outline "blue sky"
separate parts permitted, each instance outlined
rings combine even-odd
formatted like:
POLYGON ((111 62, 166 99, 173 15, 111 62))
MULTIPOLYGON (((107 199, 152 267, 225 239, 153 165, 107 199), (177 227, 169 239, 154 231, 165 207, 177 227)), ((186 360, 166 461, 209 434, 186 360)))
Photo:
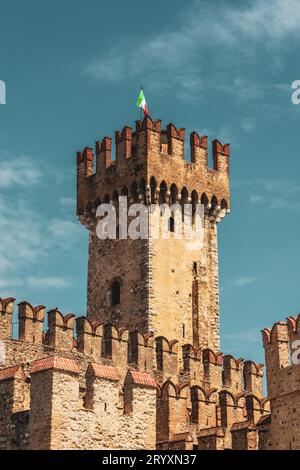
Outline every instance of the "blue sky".
POLYGON ((218 1, 200 1, 154 0, 150 3, 90 0, 86 2, 73 1, 53 2, 0 0, 0 77, 7 85, 7 104, 0 107, 0 296, 9 296, 78 314, 85 313, 87 252, 87 232, 75 219, 75 152, 127 124, 132 125, 139 113, 135 105, 139 87, 143 84, 151 116, 197 132, 231 143, 231 213, 219 226, 222 351, 246 358, 264 360, 259 329, 298 312, 300 276, 298 248, 300 227, 299 136, 300 107, 291 104, 291 83, 299 78, 300 3, 296 0, 218 1))

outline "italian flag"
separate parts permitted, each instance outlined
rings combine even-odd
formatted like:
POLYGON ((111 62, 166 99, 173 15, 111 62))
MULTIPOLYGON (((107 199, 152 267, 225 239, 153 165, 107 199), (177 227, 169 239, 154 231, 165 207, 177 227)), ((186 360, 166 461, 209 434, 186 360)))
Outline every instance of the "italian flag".
POLYGON ((141 88, 138 98, 137 102, 137 106, 143 109, 144 115, 144 116, 148 116, 149 115, 146 101, 144 93, 143 88, 141 88))

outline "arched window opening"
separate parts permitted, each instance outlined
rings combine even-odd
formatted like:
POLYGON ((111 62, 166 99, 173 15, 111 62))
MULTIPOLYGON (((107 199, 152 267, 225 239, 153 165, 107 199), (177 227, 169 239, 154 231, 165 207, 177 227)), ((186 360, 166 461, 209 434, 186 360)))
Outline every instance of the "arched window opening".
POLYGON ((197 390, 193 389, 191 389, 191 423, 196 424, 200 423, 199 422, 199 406, 198 395, 197 390))
POLYGON ((208 203, 208 198, 206 194, 204 192, 201 197, 201 205, 202 203, 205 207, 208 203))
POLYGON ((192 223, 195 224, 196 220, 196 213, 198 201, 198 195, 197 191, 193 190, 192 193, 192 223))
POLYGON ((125 186, 124 185, 121 191, 121 196, 128 196, 128 188, 125 186))
POLYGON ((172 184, 170 189, 171 195, 171 203, 173 204, 177 203, 178 197, 178 189, 176 185, 174 184, 172 184))
POLYGON ((150 183, 151 199, 151 204, 154 204, 155 202, 155 196, 157 184, 155 178, 152 176, 150 179, 150 183))
POLYGON ((131 197, 136 204, 138 201, 138 190, 136 182, 133 182, 131 186, 131 197))
POLYGON ((140 190, 143 197, 142 198, 142 202, 144 203, 148 202, 146 200, 146 182, 144 178, 142 178, 139 185, 140 190))
POLYGON ((227 211, 228 206, 227 205, 227 201, 224 199, 222 199, 221 202, 221 209, 226 209, 227 211))
POLYGON ((103 202, 105 204, 109 204, 110 202, 110 197, 107 193, 104 197, 103 202))
POLYGON ((163 181, 160 185, 159 201, 159 205, 160 205, 167 202, 166 201, 167 185, 165 181, 163 181))
POLYGON ((118 305, 120 302, 120 282, 116 280, 116 281, 113 282, 111 288, 111 294, 112 306, 118 305))

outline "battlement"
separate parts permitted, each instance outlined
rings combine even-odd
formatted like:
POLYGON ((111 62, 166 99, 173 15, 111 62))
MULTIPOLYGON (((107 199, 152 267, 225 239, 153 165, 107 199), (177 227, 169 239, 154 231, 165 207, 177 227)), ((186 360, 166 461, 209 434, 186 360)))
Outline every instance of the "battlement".
POLYGON ((299 333, 300 315, 290 316, 284 321, 279 321, 274 324, 272 328, 266 328, 262 330, 262 336, 265 353, 266 370, 268 393, 270 399, 271 413, 269 445, 271 449, 300 449, 300 440, 298 436, 297 429, 300 418, 299 408, 300 402, 300 388, 299 384, 300 362, 300 338, 299 333))
MULTIPOLYGON (((52 356, 34 361, 27 376, 21 365, 0 372, 0 396, 6 413, 1 419, 7 422, 12 414, 26 411, 31 419, 21 426, 23 433, 29 435, 29 443, 21 443, 20 447, 27 448, 26 444, 32 449, 77 449, 126 448, 126 444, 135 448, 155 449, 155 429, 156 383, 150 375, 144 372, 128 371, 124 380, 114 367, 93 363, 84 368, 77 360, 62 356, 52 356), (139 411, 141 396, 148 411, 147 415, 141 415, 139 411), (80 380, 80 373, 85 377, 80 380), (73 432, 70 439, 70 428, 73 432)), ((4 446, 2 438, 0 446, 4 446)))
MULTIPOLYGON (((176 380, 180 373, 189 381, 202 386, 207 384, 218 389, 224 388, 234 393, 247 392, 253 392, 258 396, 262 396, 262 387, 263 365, 225 355, 208 348, 194 347, 191 343, 180 346, 177 339, 169 340, 162 336, 155 337, 137 330, 129 330, 107 322, 92 321, 85 317, 76 317, 72 314, 63 315, 58 309, 53 309, 47 312, 47 331, 42 330, 46 319, 44 305, 34 306, 24 301, 18 304, 19 331, 17 339, 12 338, 12 317, 15 299, 11 298, 6 299, 0 298, 1 311, 0 324, 0 340, 6 340, 7 350, 12 341, 12 351, 16 351, 16 345, 25 343, 34 345, 34 350, 37 356, 48 354, 52 355, 56 351, 67 352, 73 355, 79 354, 87 358, 88 362, 103 362, 107 365, 113 365, 125 373, 128 367, 133 367, 138 370, 156 374, 157 380, 161 383, 168 379, 176 380)), ((16 363, 7 363, 8 367, 16 363)))
MULTIPOLYGON (((5 360, 0 371, 0 399, 7 400, 5 422, 15 420, 17 424, 12 431, 19 436, 29 436, 17 445, 21 448, 80 448, 79 436, 84 435, 84 448, 100 448, 104 445, 120 449, 117 438, 129 426, 126 438, 135 448, 176 446, 187 449, 191 439, 190 430, 196 443, 195 431, 220 426, 227 429, 225 439, 230 443, 230 427, 247 419, 255 423, 269 412, 268 401, 261 395, 262 366, 214 351, 208 348, 193 347, 190 343, 180 346, 178 341, 118 327, 110 323, 93 322, 85 317, 76 317, 72 314, 63 315, 58 309, 51 309, 47 315, 48 330, 44 333, 43 328, 46 318, 44 305, 35 306, 25 301, 18 303, 19 339, 9 337, 15 298, 0 299, 1 310, 0 327, 0 340, 5 346, 5 360), (69 426, 76 416, 75 441, 68 438, 69 426), (147 410, 145 423, 140 423, 142 409, 147 410), (95 436, 94 430, 100 426, 102 431, 95 436)), ((0 423, 0 441, 5 448, 9 445, 3 437, 0 423)))
POLYGON ((275 323, 272 328, 266 328, 262 330, 262 335, 265 352, 265 356, 267 373, 268 390, 270 397, 279 395, 285 391, 293 392, 299 390, 298 379, 300 367, 299 363, 300 351, 300 315, 295 316, 290 316, 284 321, 280 321, 275 323))
POLYGON ((89 147, 77 153, 77 214, 83 221, 94 214, 97 207, 100 203, 117 201, 119 195, 128 195, 130 203, 137 202, 153 203, 160 202, 187 202, 196 201, 204 204, 218 212, 220 221, 229 209, 229 163, 230 149, 229 144, 222 145, 218 140, 212 141, 213 168, 208 168, 208 136, 201 136, 193 131, 190 136, 190 159, 185 161, 185 129, 177 128, 171 122, 166 128, 162 130, 160 120, 153 121, 150 117, 145 117, 143 121, 137 121, 135 131, 126 125, 122 131, 115 131, 116 158, 112 160, 112 138, 107 136, 101 141, 96 142, 95 151, 89 147))

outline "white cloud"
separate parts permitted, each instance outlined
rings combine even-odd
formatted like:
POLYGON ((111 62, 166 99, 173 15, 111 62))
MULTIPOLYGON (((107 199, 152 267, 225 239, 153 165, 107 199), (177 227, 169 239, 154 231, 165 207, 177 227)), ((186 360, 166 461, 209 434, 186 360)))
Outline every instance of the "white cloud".
POLYGON ((216 90, 234 95, 239 102, 255 101, 269 91, 270 85, 266 81, 258 83, 257 75, 252 71, 257 69, 257 61, 260 53, 263 66, 278 66, 281 42, 292 37, 299 37, 300 7, 298 0, 255 0, 257 1, 232 5, 224 2, 194 2, 188 9, 184 4, 184 11, 180 16, 180 20, 162 31, 154 31, 152 37, 145 38, 119 39, 106 54, 91 61, 87 66, 85 71, 92 79, 102 81, 115 81, 122 80, 124 76, 131 78, 142 78, 147 88, 163 93, 169 88, 178 98, 187 99, 192 98, 194 102, 204 99, 206 90, 216 90), (251 67, 244 67, 250 63, 251 67))
MULTIPOLYGON (((1 163, 0 168, 0 178, 6 182, 0 186, 0 222, 1 232, 0 255, 0 296, 17 287, 28 288, 61 288, 71 286, 71 280, 61 276, 52 276, 49 272, 49 262, 53 253, 59 258, 62 253, 67 257, 67 251, 71 251, 80 233, 80 226, 66 218, 51 217, 40 209, 40 201, 47 196, 47 187, 38 168, 30 158, 18 157, 14 159, 10 156, 8 160, 1 163), (35 184, 35 193, 31 190, 35 184), (36 193, 40 195, 36 199, 36 193)), ((61 204, 66 207, 75 201, 71 198, 61 197, 61 204)), ((49 186, 56 176, 47 171, 47 178, 49 186)))
POLYGON ((222 335, 222 340, 229 340, 233 342, 243 343, 248 342, 252 343, 261 342, 261 336, 260 332, 258 328, 255 328, 251 329, 238 332, 227 334, 226 333, 222 335))
POLYGON ((44 288, 50 288, 54 289, 61 288, 66 288, 71 286, 71 280, 63 277, 45 277, 25 276, 22 278, 12 276, 11 277, 7 276, 0 280, 0 289, 13 289, 17 287, 25 287, 37 289, 44 288))
POLYGON ((21 278, 17 278, 11 277, 12 278, 7 277, 3 279, 0 279, 0 289, 4 289, 18 287, 23 285, 24 283, 24 282, 21 278))
POLYGON ((270 179, 256 178, 246 181, 235 182, 236 185, 250 192, 249 197, 250 204, 260 204, 269 209, 286 209, 291 208, 295 209, 300 207, 299 199, 300 191, 300 185, 289 180, 283 179, 270 179))
POLYGON ((237 288, 246 286, 255 282, 259 279, 258 278, 257 276, 240 276, 230 282, 230 287, 237 287, 237 288))
POLYGON ((253 3, 246 8, 239 10, 232 10, 230 16, 226 18, 233 29, 235 26, 237 30, 245 36, 256 40, 267 37, 276 41, 280 40, 293 33, 299 33, 300 11, 300 6, 298 0, 260 0, 253 3))
POLYGON ((65 242, 69 243, 75 239, 79 235, 80 227, 78 223, 58 218, 54 218, 49 222, 48 229, 50 233, 54 238, 55 242, 65 242))
POLYGON ((42 172, 38 166, 36 160, 28 156, 22 156, 14 159, 8 156, 3 152, 2 152, 6 158, 5 161, 0 162, 0 189, 6 188, 10 187, 14 185, 21 186, 27 186, 29 187, 38 184, 38 183, 42 176, 42 172))
POLYGON ((266 200, 265 199, 263 196, 255 194, 249 196, 251 197, 249 198, 251 203, 256 204, 261 203, 266 200))
POLYGON ((242 129, 247 132, 251 132, 255 130, 256 126, 256 119, 254 118, 248 117, 244 119, 243 119, 240 124, 242 129))
POLYGON ((70 287, 71 283, 72 282, 68 279, 61 277, 31 277, 31 276, 26 279, 26 282, 29 287, 38 288, 63 288, 70 287))
POLYGON ((69 197, 60 197, 60 203, 62 207, 67 209, 71 208, 75 210, 76 205, 76 201, 75 198, 69 197))

